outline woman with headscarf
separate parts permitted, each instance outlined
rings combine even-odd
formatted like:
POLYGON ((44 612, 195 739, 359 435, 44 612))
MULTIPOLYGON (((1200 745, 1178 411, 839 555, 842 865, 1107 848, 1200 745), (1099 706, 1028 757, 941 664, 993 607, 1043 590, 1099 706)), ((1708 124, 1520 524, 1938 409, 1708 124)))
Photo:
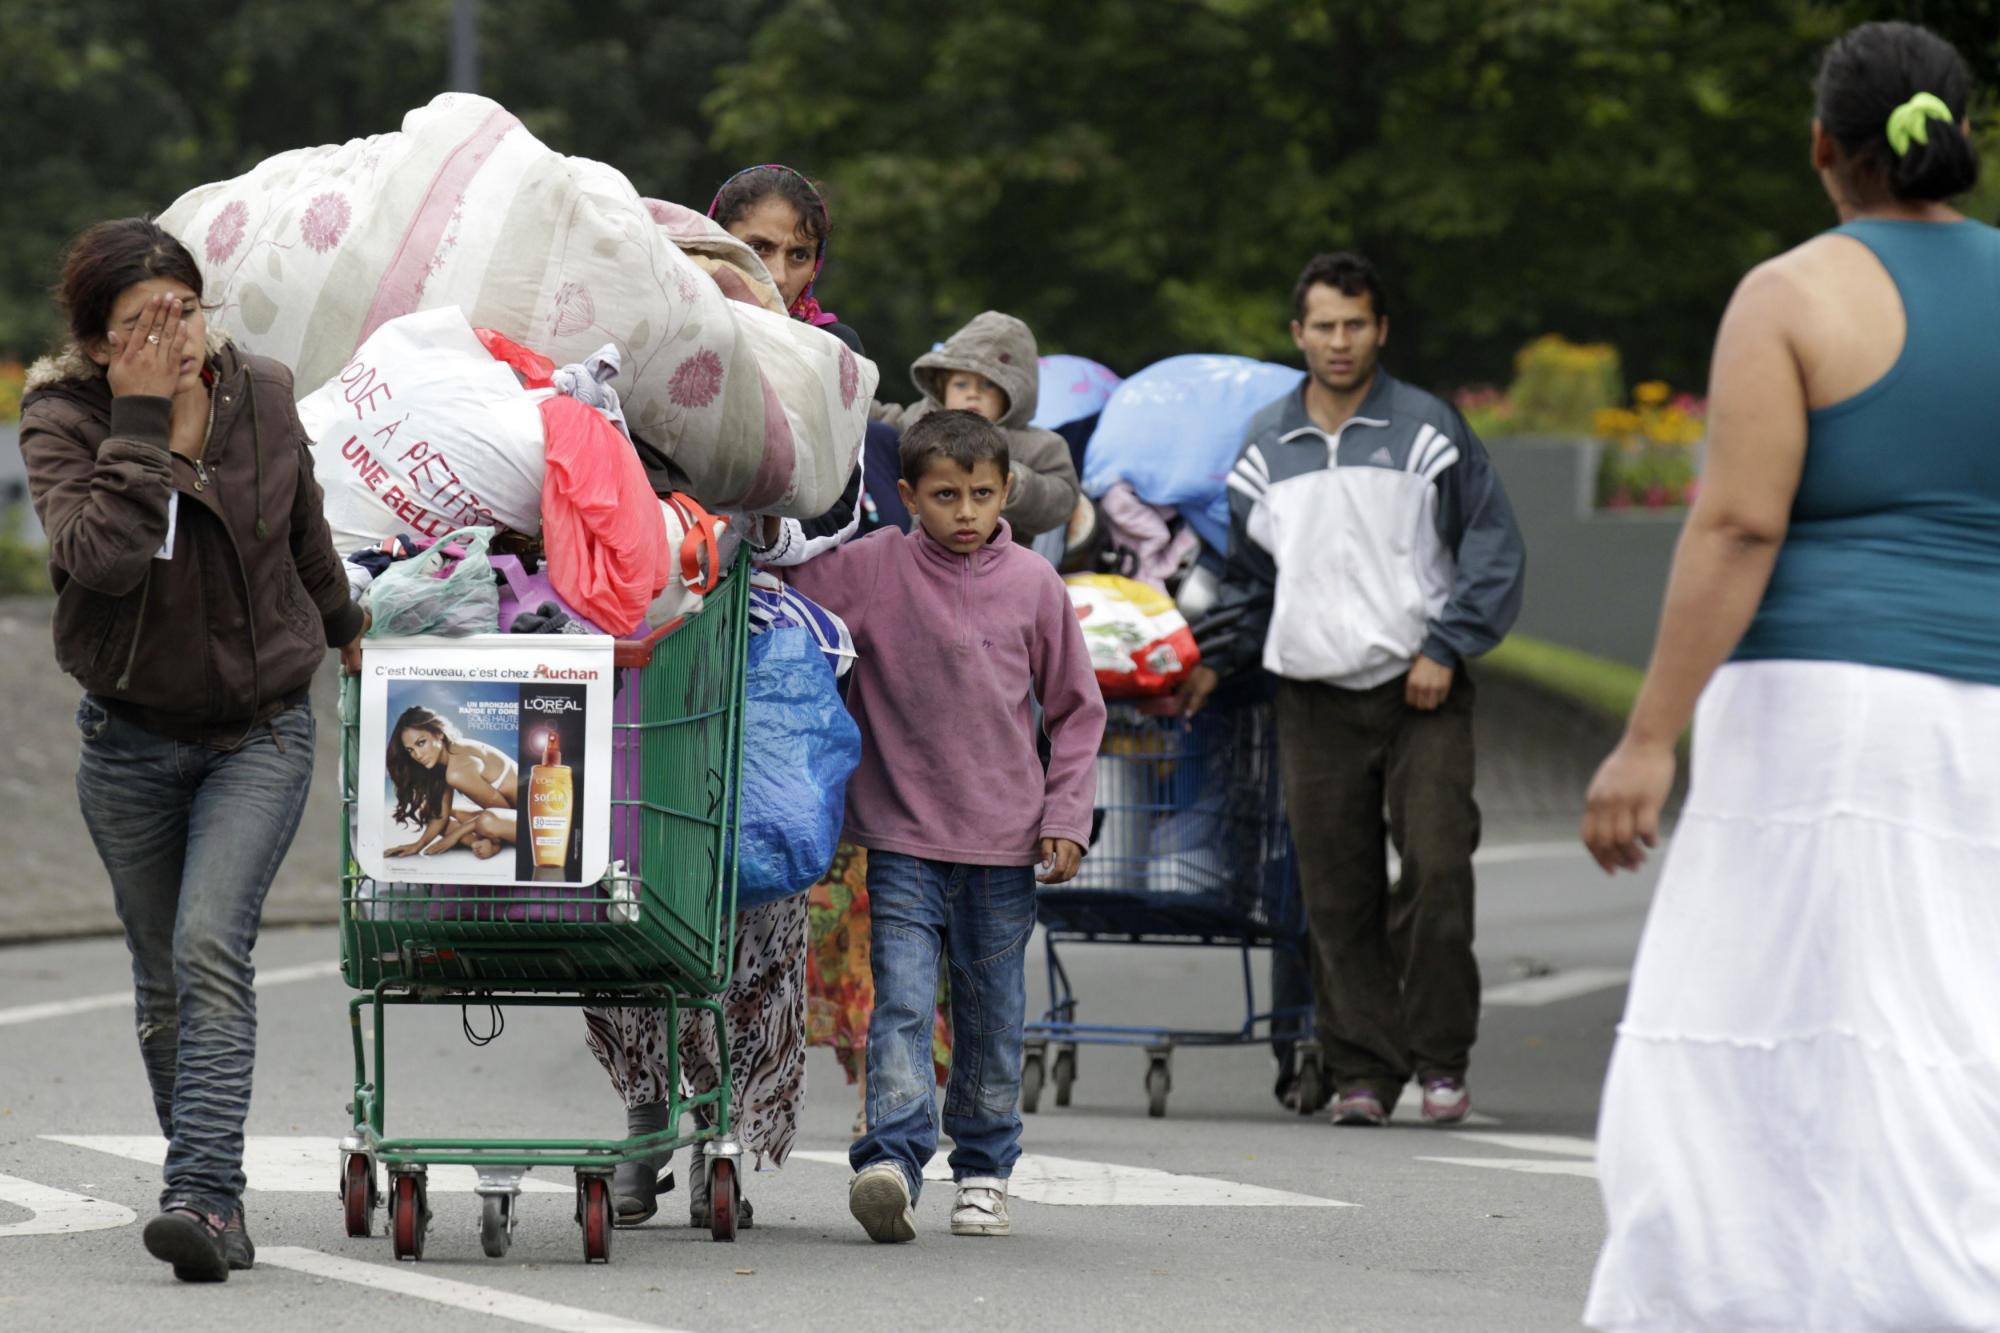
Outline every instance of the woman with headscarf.
MULTIPOLYGON (((808 1022, 808 917, 819 923, 838 912, 830 906, 845 884, 864 884, 861 867, 848 868, 845 848, 828 881, 811 891, 738 914, 732 980, 723 997, 732 1067, 734 1127, 738 1141, 759 1161, 781 1166, 791 1151, 803 1094, 808 1022)), ((819 305, 812 292, 826 258, 830 221, 823 198, 811 181, 788 167, 762 164, 726 180, 709 209, 710 216, 759 255, 792 316, 827 332, 860 354, 860 338, 819 305)), ((677 1042, 684 1076, 696 1093, 711 1091, 720 1083, 713 1016, 704 1011, 684 1015, 679 1033, 668 1032, 661 1010, 635 1008, 586 1010, 587 1042, 626 1101, 629 1133, 635 1137, 667 1130, 671 1089, 666 1085, 668 1042, 677 1042)), ((835 508, 813 521, 784 521, 777 540, 794 563, 844 539, 858 528, 863 468, 858 459, 853 477, 835 508)), ((617 1225, 636 1226, 656 1214, 658 1194, 673 1185, 664 1157, 626 1164, 613 1175, 613 1204, 617 1225)), ((690 1223, 709 1226, 707 1178, 699 1150, 690 1165, 690 1223)), ((851 967, 845 951, 826 948, 831 931, 815 929, 814 936, 839 968, 851 967)), ((868 977, 866 915, 860 927, 860 977, 868 977)), ((752 1210, 746 1198, 740 1204, 740 1224, 752 1225, 752 1210)), ((865 1040, 866 1008, 858 1021, 865 1040)))

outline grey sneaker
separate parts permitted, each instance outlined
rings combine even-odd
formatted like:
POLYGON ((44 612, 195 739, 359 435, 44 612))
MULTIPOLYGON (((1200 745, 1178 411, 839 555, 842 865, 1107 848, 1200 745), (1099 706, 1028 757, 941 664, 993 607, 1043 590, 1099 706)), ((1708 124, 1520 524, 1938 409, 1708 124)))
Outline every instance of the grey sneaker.
POLYGON ((224 1282, 231 1268, 222 1241, 228 1222, 220 1215, 204 1212, 190 1202, 174 1201, 168 1203, 145 1227, 142 1238, 149 1254, 172 1265, 175 1277, 185 1282, 224 1282))
POLYGON ((849 1204, 851 1214, 860 1222, 871 1239, 879 1243, 907 1242, 915 1239, 914 1217, 908 1181, 901 1167, 892 1162, 877 1162, 863 1169, 850 1181, 849 1204))
POLYGON ((1008 1183, 1006 1179, 994 1177, 969 1177, 957 1182, 956 1202, 951 1218, 951 1234, 962 1236, 1003 1236, 1011 1234, 1008 1210, 1008 1183))

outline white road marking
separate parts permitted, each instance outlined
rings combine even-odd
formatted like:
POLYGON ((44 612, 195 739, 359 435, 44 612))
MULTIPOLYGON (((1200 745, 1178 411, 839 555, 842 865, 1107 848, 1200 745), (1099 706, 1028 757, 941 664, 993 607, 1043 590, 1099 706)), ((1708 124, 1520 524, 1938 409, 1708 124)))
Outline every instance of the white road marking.
MULTIPOLYGON (((0 1009, 0 1027, 67 1016, 104 1009, 131 1008, 135 1002, 133 992, 125 991, 0 1009)), ((339 962, 325 962, 260 971, 255 983, 256 989, 339 975, 339 962)))
POLYGON ((409 1265, 390 1265, 350 1260, 303 1247, 259 1246, 257 1256, 259 1266, 282 1268, 320 1278, 363 1286, 397 1295, 560 1333, 591 1333, 597 1329, 625 1333, 678 1333, 672 1329, 426 1274, 409 1265))
POLYGON ((1532 1174, 1563 1175, 1595 1178, 1597 1174, 1596 1163, 1573 1160, 1528 1159, 1518 1158, 1459 1158, 1420 1156, 1415 1160, 1462 1166, 1503 1170, 1532 1174))
POLYGON ((1573 1136, 1479 1132, 1475 1133, 1459 1133, 1454 1136, 1476 1143, 1519 1152, 1536 1152, 1554 1155, 1594 1159, 1597 1144, 1592 1139, 1573 1136))
POLYGON ((122 1205, 49 1187, 10 1175, 0 1174, 0 1200, 29 1211, 33 1216, 21 1221, 0 1225, 0 1238, 39 1235, 70 1234, 121 1227, 136 1221, 136 1213, 122 1205))
MULTIPOLYGON (((245 1141, 244 1165, 248 1188, 256 1191, 334 1195, 337 1191, 340 1163, 337 1137, 250 1136, 245 1141)), ((167 1141, 155 1135, 131 1136, 89 1136, 43 1135, 45 1139, 154 1165, 164 1163, 167 1141)), ((468 1166, 433 1166, 428 1171, 428 1187, 431 1192, 474 1192, 477 1178, 475 1169, 468 1166)), ((557 1180, 530 1174, 521 1181, 524 1192, 574 1193, 574 1183, 568 1171, 561 1171, 557 1180)))
MULTIPOLYGON (((1028 1154, 1016 1162, 1010 1180, 1010 1195, 1025 1201, 1050 1205, 1119 1206, 1257 1207, 1264 1206, 1331 1208, 1358 1207, 1348 1202, 1193 1175, 1176 1174, 1156 1169, 1028 1154)), ((796 1150, 790 1155, 795 1159, 848 1167, 847 1152, 796 1150)), ((947 1159, 941 1154, 926 1164, 924 1180, 948 1183, 952 1177, 947 1159)))
POLYGON ((1528 1158, 1475 1157, 1467 1158, 1420 1156, 1416 1160, 1453 1165, 1547 1175, 1565 1175, 1593 1178, 1597 1175, 1594 1140, 1572 1136, 1525 1134, 1458 1133, 1454 1136, 1478 1144, 1513 1150, 1548 1154, 1548 1157, 1528 1158))
POLYGON ((1626 984, 1632 976, 1629 969, 1594 967, 1580 967, 1537 977, 1531 977, 1485 988, 1482 1001, 1489 1006, 1531 1007, 1550 1004, 1626 984))

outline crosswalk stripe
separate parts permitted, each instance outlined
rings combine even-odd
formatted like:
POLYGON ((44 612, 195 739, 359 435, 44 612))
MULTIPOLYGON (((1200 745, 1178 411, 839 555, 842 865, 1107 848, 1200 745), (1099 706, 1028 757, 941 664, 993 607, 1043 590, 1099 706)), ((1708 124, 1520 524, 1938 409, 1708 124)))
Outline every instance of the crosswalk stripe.
MULTIPOLYGON (((248 1189, 262 1192, 322 1194, 332 1196, 336 1191, 340 1168, 339 1139, 326 1136, 250 1136, 245 1139, 244 1164, 248 1189)), ((155 1165, 164 1164, 167 1141, 156 1135, 120 1136, 43 1135, 44 1139, 155 1165)), ((428 1169, 427 1186, 432 1193, 474 1192, 477 1180, 476 1170, 469 1166, 436 1166, 428 1169)), ((573 1194, 575 1186, 565 1170, 558 1180, 529 1175, 521 1181, 524 1192, 573 1194)))
POLYGON ((676 1330, 423 1273, 408 1265, 395 1266, 352 1260, 301 1247, 263 1245, 257 1251, 258 1266, 285 1269, 320 1278, 376 1289, 396 1295, 561 1333, 677 1333, 676 1330))
POLYGON ((1530 1174, 1561 1175, 1595 1178, 1598 1172, 1595 1163, 1571 1159, 1567 1160, 1510 1158, 1448 1157, 1420 1156, 1415 1160, 1468 1167, 1503 1170, 1530 1174))
MULTIPOLYGON (((1343 1201, 1200 1176, 1172 1173, 1156 1169, 1037 1155, 1025 1155, 1015 1163, 1010 1180, 1010 1196, 1029 1202, 1053 1205, 1108 1206, 1273 1207, 1347 1208, 1359 1206, 1343 1201)), ((795 1150, 790 1159, 848 1167, 849 1159, 845 1151, 795 1150)), ((934 1156, 923 1171, 926 1182, 950 1182, 953 1174, 945 1156, 934 1156)))
POLYGON ((0 1238, 36 1235, 69 1234, 120 1227, 136 1221, 136 1213, 123 1205, 46 1186, 11 1175, 0 1174, 0 1201, 28 1211, 30 1218, 0 1226, 0 1238))

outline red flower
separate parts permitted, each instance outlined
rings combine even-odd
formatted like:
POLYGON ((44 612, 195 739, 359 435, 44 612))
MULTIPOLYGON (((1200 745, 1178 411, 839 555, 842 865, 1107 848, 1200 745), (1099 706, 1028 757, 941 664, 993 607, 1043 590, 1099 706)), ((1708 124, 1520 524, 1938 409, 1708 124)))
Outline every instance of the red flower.
POLYGON ((594 301, 585 287, 577 283, 565 283, 558 289, 552 304, 552 326, 554 335, 560 337, 583 331, 595 322, 594 301))
POLYGON ((233 201, 224 207, 211 223, 206 235, 205 247, 207 259, 214 264, 222 263, 230 257, 241 242, 245 234, 248 216, 246 205, 240 201, 233 201))
POLYGON ((668 389, 670 398, 676 405, 687 408, 699 408, 711 403, 720 391, 723 379, 723 366, 720 358, 712 349, 702 348, 677 367, 669 381, 668 389))
POLYGON ((843 345, 840 351, 839 370, 839 382, 843 408, 851 408, 858 392, 859 382, 858 364, 850 349, 843 345))
POLYGON ((330 191, 319 195, 312 200, 301 218, 300 227, 303 239, 315 252, 324 253, 335 247, 343 237, 351 221, 351 207, 343 194, 330 191))
POLYGON ((1644 495, 1644 505, 1649 509, 1656 509, 1664 507, 1668 500, 1668 493, 1666 487, 1657 483, 1648 486, 1644 495))

